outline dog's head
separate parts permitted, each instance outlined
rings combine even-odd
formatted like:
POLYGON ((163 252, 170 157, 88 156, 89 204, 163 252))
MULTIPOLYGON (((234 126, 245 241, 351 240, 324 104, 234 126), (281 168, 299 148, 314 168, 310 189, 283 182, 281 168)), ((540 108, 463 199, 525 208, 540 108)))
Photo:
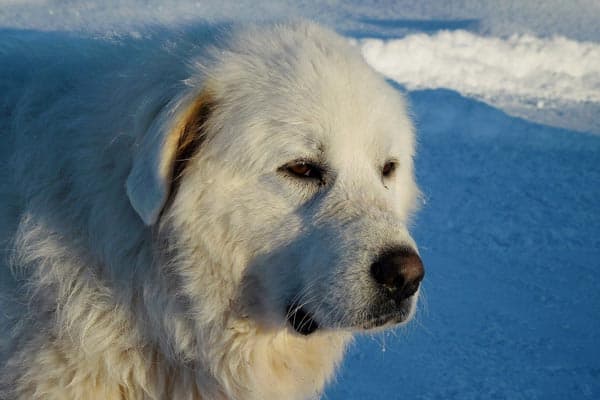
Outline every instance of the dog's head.
MULTIPOLYGON (((304 335, 319 329, 366 330, 407 321, 413 314, 424 270, 415 245, 406 228, 419 194, 413 175, 414 135, 402 96, 364 63, 357 49, 333 33, 304 22, 293 25, 276 26, 232 36, 225 49, 213 52, 214 62, 194 73, 202 78, 189 80, 190 87, 156 123, 152 131, 142 142, 127 185, 130 202, 147 225, 168 225, 181 276, 192 303, 206 301, 209 296, 222 297, 218 304, 227 304, 233 316, 250 318, 262 327, 277 328, 287 326, 304 335)), ((207 312, 197 303, 198 313, 207 312)))

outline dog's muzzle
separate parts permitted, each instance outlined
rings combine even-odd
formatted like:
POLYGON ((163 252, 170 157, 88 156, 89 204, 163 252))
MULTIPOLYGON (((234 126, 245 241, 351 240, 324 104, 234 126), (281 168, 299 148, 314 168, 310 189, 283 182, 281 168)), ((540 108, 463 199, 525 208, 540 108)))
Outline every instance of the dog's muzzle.
MULTIPOLYGON (((348 328, 368 330, 386 325, 404 322, 410 317, 414 304, 413 297, 417 292, 425 273, 421 259, 415 251, 406 247, 399 247, 384 252, 373 262, 370 268, 370 275, 374 282, 376 289, 372 305, 366 319, 356 322, 348 328)), ((319 329, 319 324, 309 310, 301 304, 294 303, 287 305, 287 321, 298 334, 309 335, 319 329)))

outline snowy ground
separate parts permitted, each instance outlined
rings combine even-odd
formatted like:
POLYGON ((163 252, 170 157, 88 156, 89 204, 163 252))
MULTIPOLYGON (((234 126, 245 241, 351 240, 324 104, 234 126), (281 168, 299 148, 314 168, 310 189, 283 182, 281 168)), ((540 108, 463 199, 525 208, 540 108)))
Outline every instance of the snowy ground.
POLYGON ((371 64, 407 89, 419 135, 418 178, 427 199, 413 229, 427 267, 424 301, 416 321, 410 327, 383 335, 360 337, 350 351, 337 382, 326 392, 325 399, 600 399, 600 134, 600 3, 596 0, 458 1, 331 1, 324 5, 316 1, 221 1, 210 4, 188 0, 66 1, 0 0, 0 29, 42 29, 133 30, 145 21, 175 25, 201 17, 219 20, 230 18, 246 20, 300 15, 323 21, 356 41, 371 64))

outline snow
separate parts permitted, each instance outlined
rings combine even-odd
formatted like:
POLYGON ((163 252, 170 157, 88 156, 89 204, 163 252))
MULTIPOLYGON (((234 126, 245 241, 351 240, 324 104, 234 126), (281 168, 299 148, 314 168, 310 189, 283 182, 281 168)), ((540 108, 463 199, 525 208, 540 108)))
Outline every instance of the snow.
POLYGON ((445 30, 432 35, 421 33, 394 40, 366 39, 360 41, 363 54, 370 64, 383 74, 412 90, 424 88, 448 88, 471 97, 482 100, 515 114, 542 122, 548 122, 558 126, 600 133, 600 119, 595 117, 600 111, 600 44, 589 42, 580 42, 559 36, 540 38, 529 35, 513 35, 507 38, 487 37, 462 30, 451 31, 445 30), (584 121, 579 114, 553 119, 556 112, 573 105, 582 105, 595 108, 596 112, 584 121))
POLYGON ((443 29, 469 29, 485 35, 504 37, 514 34, 530 34, 543 37, 559 35, 578 40, 597 40, 600 35, 600 3, 596 0, 458 0, 449 1, 431 0, 349 0, 343 1, 299 0, 221 0, 217 1, 177 0, 0 0, 0 26, 16 28, 53 29, 120 29, 143 22, 179 25, 184 22, 200 18, 215 20, 225 19, 248 20, 302 16, 323 22, 355 37, 399 37, 410 31, 433 31, 443 29))
POLYGON ((420 1, 353 0, 344 2, 223 0, 211 3, 180 0, 72 1, 0 1, 0 35, 2 29, 129 31, 146 22, 178 26, 198 18, 247 20, 305 16, 335 27, 361 46, 367 60, 396 83, 398 90, 407 91, 419 136, 417 175, 426 200, 412 228, 427 269, 423 300, 416 319, 408 328, 356 338, 336 382, 327 389, 324 399, 595 399, 600 398, 600 139, 600 2, 594 0, 420 1))

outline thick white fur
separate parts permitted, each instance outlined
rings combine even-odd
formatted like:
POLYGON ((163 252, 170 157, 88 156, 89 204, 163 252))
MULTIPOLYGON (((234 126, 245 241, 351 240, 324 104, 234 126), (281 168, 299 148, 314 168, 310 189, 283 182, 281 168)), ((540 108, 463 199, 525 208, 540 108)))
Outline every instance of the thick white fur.
POLYGON ((2 364, 0 375, 0 399, 304 399, 317 398, 340 360, 352 332, 368 325, 373 286, 367 271, 374 256, 390 245, 414 245, 405 227, 417 195, 412 169, 413 135, 402 98, 365 64, 356 50, 338 35, 308 22, 293 22, 259 28, 227 29, 198 28, 176 33, 156 31, 137 37, 90 38, 59 33, 4 32, 0 41, 0 249, 2 364), (203 141, 180 177, 171 176, 177 140, 197 101, 209 97, 211 114, 202 127, 203 141), (326 183, 320 187, 286 175, 278 167, 298 158, 318 159, 327 165, 326 183), (299 336, 285 321, 285 306, 291 300, 302 301, 322 327, 310 336, 299 336), (379 170, 388 157, 399 164, 393 179, 383 180, 379 170))

